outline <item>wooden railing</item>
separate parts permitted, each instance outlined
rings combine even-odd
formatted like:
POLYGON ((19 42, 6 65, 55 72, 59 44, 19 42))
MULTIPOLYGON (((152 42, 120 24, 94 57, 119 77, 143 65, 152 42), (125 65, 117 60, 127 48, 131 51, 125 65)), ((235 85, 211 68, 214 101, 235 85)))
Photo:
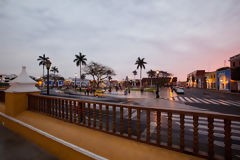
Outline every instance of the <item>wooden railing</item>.
POLYGON ((106 103, 91 101, 85 101, 73 99, 54 97, 30 94, 29 97, 29 110, 43 113, 55 118, 57 118, 68 122, 102 131, 107 133, 154 145, 164 147, 170 149, 203 157, 210 159, 217 159, 222 156, 226 159, 232 159, 232 151, 233 153, 231 134, 232 122, 239 123, 240 117, 231 115, 189 111, 166 109, 161 109, 149 107, 132 106, 110 103, 106 103), (222 144, 223 143, 222 149, 214 144, 216 138, 215 133, 216 122, 221 122, 223 134, 222 144), (201 135, 199 126, 206 127, 205 136, 201 135), (185 124, 190 121, 191 126, 185 124), (206 120, 203 124, 202 120, 206 120))
POLYGON ((5 102, 5 92, 1 90, 0 91, 0 102, 5 102))

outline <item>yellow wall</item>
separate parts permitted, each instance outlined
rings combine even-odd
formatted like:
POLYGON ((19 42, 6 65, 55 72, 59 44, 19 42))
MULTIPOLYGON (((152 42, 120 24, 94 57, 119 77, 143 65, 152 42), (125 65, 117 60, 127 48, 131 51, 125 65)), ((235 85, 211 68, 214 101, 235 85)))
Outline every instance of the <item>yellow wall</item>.
MULTIPOLYGON (((5 95, 5 112, 6 114, 11 116, 15 116, 24 111, 27 110, 28 106, 28 98, 29 97, 26 95, 30 93, 16 93, 6 92, 5 95)), ((39 94, 39 92, 34 92, 37 93, 39 94)))
POLYGON ((206 79, 206 83, 209 85, 212 85, 213 81, 215 83, 214 86, 215 87, 210 89, 216 89, 217 85, 217 81, 216 72, 209 72, 211 73, 206 73, 205 75, 206 79))

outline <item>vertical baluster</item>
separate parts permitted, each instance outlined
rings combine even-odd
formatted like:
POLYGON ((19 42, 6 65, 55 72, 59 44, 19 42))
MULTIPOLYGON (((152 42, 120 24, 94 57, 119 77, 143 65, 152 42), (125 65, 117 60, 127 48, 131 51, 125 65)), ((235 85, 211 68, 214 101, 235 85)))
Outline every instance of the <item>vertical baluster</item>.
POLYGON ((46 115, 48 107, 49 103, 48 104, 49 98, 45 98, 45 103, 44 112, 46 115))
POLYGON ((58 99, 58 111, 59 119, 61 119, 61 101, 62 100, 58 99))
POLYGON ((123 119, 123 108, 124 107, 120 106, 120 133, 122 136, 123 132, 124 125, 123 122, 124 124, 123 119))
POLYGON ((55 117, 55 110, 54 99, 48 99, 51 101, 50 106, 52 107, 53 111, 53 117, 55 117))
POLYGON ((161 141, 161 112, 159 111, 157 111, 157 145, 160 145, 161 141))
POLYGON ((208 117, 208 159, 213 159, 214 157, 214 142, 213 144, 214 140, 214 135, 213 137, 214 131, 213 132, 214 124, 213 126, 214 119, 212 117, 208 117))
POLYGON ((232 151, 231 147, 232 143, 231 134, 231 121, 226 119, 224 119, 224 132, 225 138, 224 136, 225 150, 225 159, 232 159, 232 151))
MULTIPOLYGON (((55 105, 54 100, 56 99, 48 98, 47 97, 47 101, 45 102, 47 102, 47 106, 51 106, 53 107, 53 117, 55 117, 55 105)), ((48 107, 45 109, 47 110, 48 107)))
POLYGON ((53 100, 54 104, 55 116, 57 118, 58 118, 57 115, 57 102, 55 98, 53 100))
POLYGON ((105 117, 106 121, 106 131, 109 131, 109 107, 110 106, 106 105, 105 117))
POLYGON ((90 105, 92 104, 88 103, 88 114, 87 112, 88 116, 88 126, 90 127, 91 126, 91 122, 90 111, 90 105))
POLYGON ((46 99, 47 105, 47 114, 50 115, 51 103, 51 99, 47 98, 49 99, 46 99))
POLYGON ((81 117, 82 119, 81 112, 81 104, 78 100, 77 110, 78 118, 78 124, 81 124, 81 117))
POLYGON ((99 129, 102 130, 102 104, 99 104, 99 129))
POLYGON ((115 133, 116 131, 116 106, 115 105, 111 106, 113 107, 112 110, 112 132, 115 133))
POLYGON ((140 121, 141 116, 141 112, 140 108, 137 108, 137 139, 139 142, 141 135, 141 119, 140 121))
POLYGON ((72 121, 70 122, 75 123, 75 101, 71 101, 72 111, 72 121))
POLYGON ((73 120, 73 112, 72 101, 69 101, 70 115, 70 121, 72 124, 73 120))
POLYGON ((184 140, 184 121, 185 115, 184 114, 180 114, 180 149, 183 153, 185 147, 184 140))
POLYGON ((81 103, 82 107, 82 113, 83 125, 87 124, 86 123, 85 114, 85 103, 81 103))
POLYGON ((62 101, 61 105, 62 107, 62 119, 65 120, 65 102, 62 98, 61 102, 62 101))
POLYGON ((131 124, 132 120, 132 110, 129 106, 128 108, 128 137, 131 138, 131 133, 132 135, 131 131, 132 133, 132 122, 131 124))
POLYGON ((54 104, 53 99, 48 99, 51 101, 49 101, 52 112, 52 116, 54 117, 54 104))
POLYGON ((66 111, 66 121, 69 121, 68 116, 68 105, 69 101, 67 99, 65 102, 66 107, 65 105, 66 111))
POLYGON ((96 103, 94 103, 93 106, 93 127, 96 128, 96 103))
POLYGON ((193 128, 194 126, 193 133, 193 149, 194 153, 196 153, 197 154, 199 150, 199 148, 198 143, 199 145, 198 136, 198 124, 199 126, 198 121, 198 116, 194 115, 193 118, 193 128))
POLYGON ((170 112, 168 112, 168 147, 171 147, 172 145, 172 113, 170 112))
POLYGON ((73 115, 74 117, 73 122, 76 123, 77 121, 77 105, 76 107, 77 101, 73 101, 73 115))
POLYGON ((146 142, 149 143, 150 143, 150 111, 148 108, 146 112, 147 112, 146 126, 146 130, 147 128, 146 133, 146 142))
POLYGON ((58 116, 58 103, 57 98, 54 99, 55 103, 55 107, 56 113, 56 118, 60 118, 58 116))

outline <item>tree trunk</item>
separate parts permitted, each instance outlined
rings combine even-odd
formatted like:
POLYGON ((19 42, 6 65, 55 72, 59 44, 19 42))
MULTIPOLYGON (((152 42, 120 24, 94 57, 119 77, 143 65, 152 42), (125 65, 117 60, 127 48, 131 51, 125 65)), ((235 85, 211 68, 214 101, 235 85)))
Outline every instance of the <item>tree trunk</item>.
POLYGON ((44 64, 43 66, 43 79, 44 77, 44 64))
POLYGON ((81 61, 80 63, 80 89, 81 87, 81 61))
POLYGON ((152 76, 151 78, 151 88, 152 86, 152 76))
POLYGON ((140 68, 140 88, 142 88, 142 68, 140 68))

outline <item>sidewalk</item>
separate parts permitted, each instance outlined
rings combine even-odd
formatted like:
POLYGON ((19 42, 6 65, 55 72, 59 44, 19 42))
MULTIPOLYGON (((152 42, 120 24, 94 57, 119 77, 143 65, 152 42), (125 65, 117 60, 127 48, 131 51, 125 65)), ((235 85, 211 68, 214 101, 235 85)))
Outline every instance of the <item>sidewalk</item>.
POLYGON ((23 160, 27 159, 42 160, 56 160, 58 159, 41 148, 32 143, 15 133, 1 126, 0 127, 0 154, 1 160, 12 160, 16 159, 23 160))

